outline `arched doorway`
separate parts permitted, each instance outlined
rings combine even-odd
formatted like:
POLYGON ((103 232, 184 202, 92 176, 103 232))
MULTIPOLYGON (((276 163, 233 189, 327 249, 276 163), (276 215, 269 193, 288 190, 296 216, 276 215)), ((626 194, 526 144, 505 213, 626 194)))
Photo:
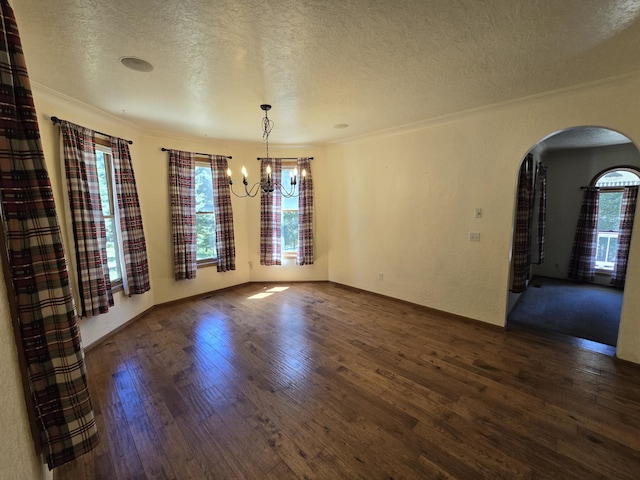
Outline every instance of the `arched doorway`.
MULTIPOLYGON (((611 287, 611 270, 609 263, 599 262, 593 279, 576 281, 570 273, 574 243, 585 187, 595 186, 595 181, 605 173, 623 169, 640 171, 640 152, 630 139, 615 131, 600 127, 575 127, 549 135, 530 150, 522 162, 530 167, 531 195, 529 209, 529 226, 527 247, 523 251, 522 234, 514 233, 514 259, 519 249, 528 255, 523 287, 520 292, 511 281, 506 326, 510 329, 523 329, 585 339, 616 348, 623 289, 611 287), (543 165, 546 172, 546 211, 543 204, 540 169, 543 165), (540 209, 546 214, 544 220, 540 215, 540 209)), ((615 246, 613 240, 608 240, 609 258, 615 246)), ((512 278, 518 275, 517 265, 512 265, 512 278)), ((606 242, 598 236, 596 240, 606 242)), ((522 210, 519 215, 522 224, 522 210)))

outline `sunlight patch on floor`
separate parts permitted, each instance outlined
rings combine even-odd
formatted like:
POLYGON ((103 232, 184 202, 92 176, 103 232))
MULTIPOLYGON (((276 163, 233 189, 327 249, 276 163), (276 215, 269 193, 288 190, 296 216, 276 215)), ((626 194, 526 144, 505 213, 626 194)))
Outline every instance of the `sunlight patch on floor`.
POLYGON ((284 287, 274 287, 270 289, 267 290, 267 292, 272 292, 276 293, 277 292, 281 292, 286 290, 290 287, 286 286, 282 286, 284 287))
POLYGON ((270 296, 274 293, 270 293, 265 292, 261 293, 258 293, 247 298, 252 300, 256 299, 262 299, 270 296))
POLYGON ((253 300, 262 299, 268 297, 274 293, 277 293, 282 292, 288 289, 290 287, 286 286, 281 286, 279 287, 273 287, 268 289, 267 290, 265 286, 265 291, 248 297, 248 299, 253 300))

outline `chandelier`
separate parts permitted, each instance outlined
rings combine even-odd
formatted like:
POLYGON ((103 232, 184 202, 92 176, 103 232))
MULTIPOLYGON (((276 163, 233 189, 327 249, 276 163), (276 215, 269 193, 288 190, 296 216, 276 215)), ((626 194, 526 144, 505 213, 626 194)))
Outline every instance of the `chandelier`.
MULTIPOLYGON (((247 179, 248 175, 246 168, 242 166, 242 173, 244 190, 244 194, 237 194, 233 189, 232 173, 230 169, 227 169, 227 173, 231 192, 236 196, 242 198, 248 197, 253 198, 260 192, 267 194, 271 194, 277 189, 283 197, 288 198, 299 196, 298 180, 298 173, 297 166, 290 174, 289 183, 288 187, 284 186, 280 178, 272 178, 272 172, 271 165, 267 163, 266 170, 266 179, 255 183, 249 187, 249 183, 247 179)), ((264 112, 264 117, 262 120, 263 140, 266 146, 266 156, 263 158, 269 162, 269 137, 274 125, 273 121, 268 118, 268 112, 271 108, 271 105, 263 104, 259 106, 264 112)), ((304 183, 306 175, 306 170, 302 169, 302 175, 301 182, 304 183)), ((258 160, 263 160, 259 157, 258 160)))

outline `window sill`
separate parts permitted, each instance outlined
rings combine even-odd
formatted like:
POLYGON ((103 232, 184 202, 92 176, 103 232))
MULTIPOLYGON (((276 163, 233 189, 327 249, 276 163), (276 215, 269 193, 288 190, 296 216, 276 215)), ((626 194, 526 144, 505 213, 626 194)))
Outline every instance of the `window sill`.
POLYGON ((603 276, 612 276, 613 272, 612 270, 595 269, 595 274, 603 276))
POLYGON ((282 254, 282 258, 285 259, 297 259, 297 252, 283 252, 282 254))
POLYGON ((197 268, 204 268, 214 266, 218 265, 217 264, 217 260, 215 259, 203 259, 205 260, 201 260, 197 261, 197 268))

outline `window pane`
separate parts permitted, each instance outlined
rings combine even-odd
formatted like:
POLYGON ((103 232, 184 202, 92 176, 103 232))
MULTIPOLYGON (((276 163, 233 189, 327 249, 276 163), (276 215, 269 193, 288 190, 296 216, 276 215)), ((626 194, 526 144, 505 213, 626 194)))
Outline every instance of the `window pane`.
MULTIPOLYGON (((288 197, 282 196, 281 239, 282 249, 283 253, 296 253, 298 246, 298 197, 288 197)), ((291 175, 294 170, 294 165, 287 165, 282 167, 281 181, 284 190, 287 192, 292 192, 291 179, 291 175)), ((301 180, 298 178, 298 182, 301 180)))
POLYGON ((608 255, 607 256, 607 262, 615 262, 617 252, 617 248, 618 238, 616 237, 610 239, 608 255))
POLYGON ((282 210, 282 221, 281 225, 282 233, 282 250, 285 252, 293 252, 297 251, 298 245, 298 211, 288 211, 282 210))
POLYGON ((605 260, 607 253, 608 238, 606 237, 599 236, 598 238, 597 251, 596 261, 602 262, 605 261, 605 260))
POLYGON ((113 214, 111 211, 111 206, 109 194, 109 184, 105 156, 102 151, 96 150, 96 163, 100 194, 103 213, 104 215, 109 216, 113 214))
POLYGON ((196 260, 214 259, 216 258, 215 235, 215 217, 213 213, 202 213, 196 215, 196 260))
POLYGON ((620 220, 620 215, 623 192, 617 191, 619 192, 601 192, 599 196, 598 217, 598 231, 603 232, 616 232, 619 230, 620 220))
POLYGON ((104 219, 106 231, 106 247, 110 281, 119 280, 122 278, 120 270, 116 246, 116 236, 114 223, 115 219, 111 217, 104 219))
MULTIPOLYGON (((292 187, 290 183, 290 175, 293 171, 293 167, 283 167, 282 169, 281 180, 283 189, 287 192, 292 192, 292 187)), ((298 197, 288 197, 282 196, 282 210, 298 210, 298 197)), ((296 189, 297 192, 297 186, 296 189)))
POLYGON ((206 212, 211 213, 214 211, 213 200, 213 192, 212 177, 210 167, 207 165, 196 165, 195 170, 196 209, 196 212, 206 212))

